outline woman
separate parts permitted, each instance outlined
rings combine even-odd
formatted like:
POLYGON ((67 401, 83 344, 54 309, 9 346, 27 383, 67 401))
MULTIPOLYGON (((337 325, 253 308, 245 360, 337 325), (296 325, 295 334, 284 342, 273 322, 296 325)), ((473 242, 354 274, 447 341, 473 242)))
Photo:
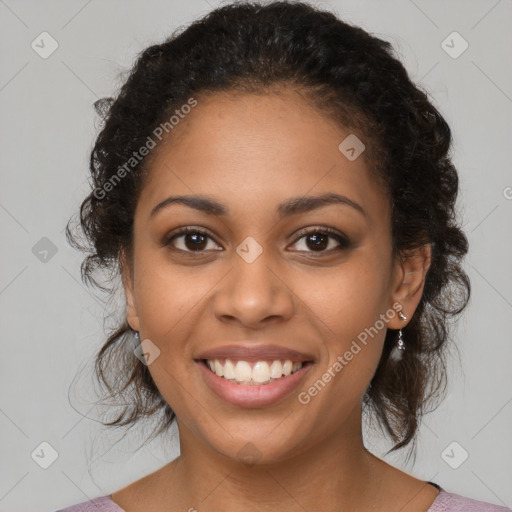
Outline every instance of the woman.
MULTIPOLYGON (((403 472, 370 453, 364 446, 361 427, 363 411, 373 413, 397 450, 413 444, 425 406, 438 399, 444 382, 443 360, 449 337, 448 322, 465 308, 470 294, 469 280, 461 266, 468 245, 454 212, 459 179, 449 156, 451 129, 423 92, 413 84, 388 43, 305 3, 231 4, 213 11, 184 31, 143 51, 118 97, 97 103, 105 122, 91 155, 93 189, 82 205, 79 221, 92 249, 83 264, 83 276, 92 281, 95 268, 119 270, 126 298, 126 317, 98 354, 95 368, 112 395, 127 395, 131 401, 110 425, 127 425, 160 412, 162 434, 176 420, 180 438, 180 456, 155 472, 107 496, 70 507, 64 511, 260 511, 264 510, 309 511, 502 511, 506 508, 466 498, 403 472)), ((68 226, 69 241, 82 247, 68 226)))

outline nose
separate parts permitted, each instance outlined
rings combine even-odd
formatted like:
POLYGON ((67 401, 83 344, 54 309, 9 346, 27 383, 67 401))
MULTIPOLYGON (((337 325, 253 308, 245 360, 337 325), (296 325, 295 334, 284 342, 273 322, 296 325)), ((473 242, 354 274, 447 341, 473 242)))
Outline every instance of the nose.
POLYGON ((234 262, 234 267, 221 282, 213 299, 213 306, 215 315, 220 321, 238 323, 245 327, 253 329, 267 325, 272 322, 283 322, 292 317, 295 307, 295 300, 289 283, 286 283, 282 272, 265 257, 265 250, 254 262, 249 263, 242 258, 237 256, 234 262))

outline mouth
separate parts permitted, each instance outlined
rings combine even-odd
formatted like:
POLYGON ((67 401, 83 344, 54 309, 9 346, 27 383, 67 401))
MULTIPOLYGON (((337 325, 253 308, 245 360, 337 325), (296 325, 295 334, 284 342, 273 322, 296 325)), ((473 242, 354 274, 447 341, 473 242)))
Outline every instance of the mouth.
POLYGON ((305 377, 314 365, 314 361, 271 360, 253 361, 222 359, 196 359, 195 362, 201 374, 208 391, 213 392, 213 395, 232 405, 243 408, 260 408, 277 403, 291 396, 304 381, 305 377))
POLYGON ((316 362, 314 353, 306 353, 282 345, 270 344, 257 344, 253 342, 212 347, 196 355, 194 360, 201 374, 208 391, 230 404, 245 408, 260 407, 276 403, 290 396, 297 387, 301 384, 316 362))
POLYGON ((288 359, 272 359, 257 361, 234 360, 226 358, 202 359, 197 361, 203 365, 211 371, 212 373, 226 381, 236 385, 247 386, 258 386, 267 385, 285 378, 298 372, 305 366, 314 362, 312 361, 295 361, 288 359))

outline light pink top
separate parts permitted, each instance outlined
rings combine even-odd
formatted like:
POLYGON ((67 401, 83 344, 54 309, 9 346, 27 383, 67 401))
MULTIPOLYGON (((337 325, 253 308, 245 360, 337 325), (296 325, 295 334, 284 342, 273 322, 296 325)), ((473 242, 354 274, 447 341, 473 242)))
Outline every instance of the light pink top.
MULTIPOLYGON (((512 512, 510 508, 472 499, 453 493, 447 492, 438 485, 434 484, 441 491, 434 502, 426 512, 512 512)), ((111 495, 97 498, 84 502, 56 511, 57 512, 127 512, 111 500, 111 495)))

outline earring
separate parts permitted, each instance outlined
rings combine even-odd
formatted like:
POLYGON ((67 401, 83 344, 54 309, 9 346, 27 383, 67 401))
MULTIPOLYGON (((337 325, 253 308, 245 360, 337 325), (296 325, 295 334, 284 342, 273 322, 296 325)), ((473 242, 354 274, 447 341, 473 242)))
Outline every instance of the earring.
MULTIPOLYGON (((402 359, 405 348, 405 344, 403 340, 402 329, 399 329, 399 331, 397 343, 393 349, 390 354, 390 358, 395 361, 399 361, 402 359)), ((401 311, 399 310, 398 315, 402 321, 407 320, 407 316, 401 311)))
POLYGON ((402 335, 402 331, 400 328, 399 333, 399 335, 397 343, 397 349, 402 351, 405 350, 405 346, 402 335))
POLYGON ((402 332, 401 328, 399 331, 397 343, 393 348, 390 354, 390 358, 396 362, 401 360, 402 359, 405 348, 405 344, 403 340, 402 332))
POLYGON ((137 341, 140 342, 140 336, 138 331, 134 331, 134 335, 137 341))

